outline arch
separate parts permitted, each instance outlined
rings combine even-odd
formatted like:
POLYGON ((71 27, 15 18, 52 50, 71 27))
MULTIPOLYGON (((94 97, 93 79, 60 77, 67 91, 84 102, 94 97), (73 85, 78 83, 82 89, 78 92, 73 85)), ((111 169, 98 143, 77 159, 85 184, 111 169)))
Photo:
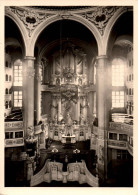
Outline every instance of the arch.
MULTIPOLYGON (((89 22, 85 19, 79 16, 75 15, 71 16, 70 16, 66 19, 75 21, 79 23, 80 23, 90 30, 96 40, 98 48, 98 55, 102 55, 103 47, 103 41, 99 32, 95 26, 93 26, 95 25, 89 22)), ((64 19, 60 17, 62 16, 58 16, 56 15, 52 17, 51 17, 39 25, 33 33, 32 36, 30 44, 30 50, 29 48, 30 53, 29 54, 30 56, 34 55, 34 48, 39 35, 40 35, 43 30, 49 25, 57 21, 62 20, 64 19)))
POLYGON ((112 29, 119 18, 125 13, 129 11, 132 11, 132 8, 129 9, 125 7, 126 8, 122 7, 120 8, 119 8, 111 18, 108 23, 105 29, 104 35, 103 38, 104 41, 103 50, 104 53, 107 53, 109 39, 111 34, 112 29))
POLYGON ((23 40, 24 48, 24 53, 26 53, 26 51, 28 43, 28 39, 26 39, 28 36, 27 31, 25 27, 21 21, 15 14, 10 11, 8 11, 6 10, 5 16, 9 17, 17 26, 21 34, 23 40))

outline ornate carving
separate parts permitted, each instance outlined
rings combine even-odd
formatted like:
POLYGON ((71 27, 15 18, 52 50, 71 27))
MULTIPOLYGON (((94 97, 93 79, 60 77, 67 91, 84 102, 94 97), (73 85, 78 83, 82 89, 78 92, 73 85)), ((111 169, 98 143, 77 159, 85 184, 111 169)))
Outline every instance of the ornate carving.
POLYGON ((61 87, 61 91, 62 103, 65 101, 73 101, 74 103, 78 103, 77 102, 78 95, 77 86, 71 85, 66 85, 61 87))
POLYGON ((5 129, 18 128, 22 128, 23 126, 23 122, 22 121, 18 122, 14 122, 16 121, 12 122, 5 122, 5 129))
POLYGON ((103 36, 105 28, 110 18, 113 16, 117 9, 119 9, 119 7, 115 6, 110 6, 106 7, 96 7, 95 10, 91 11, 92 12, 87 12, 82 14, 78 14, 87 19, 95 25, 99 31, 102 36, 103 36))
POLYGON ((41 74, 39 73, 37 74, 36 72, 35 77, 40 83, 41 79, 41 74))
POLYGON ((31 126, 27 128, 27 135, 26 142, 28 143, 32 143, 37 142, 37 140, 34 135, 34 128, 35 127, 31 126))
POLYGON ((69 67, 65 67, 67 68, 63 69, 63 77, 65 77, 67 79, 71 79, 74 75, 74 70, 69 67))
POLYGON ((99 162, 100 160, 103 165, 104 161, 104 147, 100 145, 99 148, 99 162))
POLYGON ((67 19, 71 16, 72 16, 71 12, 65 11, 61 11, 59 14, 59 16, 63 19, 67 19))
POLYGON ((26 72, 28 77, 31 78, 35 76, 35 70, 33 69, 28 69, 30 70, 26 70, 28 71, 26 72))
POLYGON ((39 13, 39 12, 29 9, 21 9, 20 7, 20 9, 16 7, 7 7, 9 8, 5 10, 11 11, 18 16, 18 17, 23 23, 28 31, 28 35, 30 38, 32 34, 36 27, 46 19, 53 15, 55 14, 53 14, 39 13))

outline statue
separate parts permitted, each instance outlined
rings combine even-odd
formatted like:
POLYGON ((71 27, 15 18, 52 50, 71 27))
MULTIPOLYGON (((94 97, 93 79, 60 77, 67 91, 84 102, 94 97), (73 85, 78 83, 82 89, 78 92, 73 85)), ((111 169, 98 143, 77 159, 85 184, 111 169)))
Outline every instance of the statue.
POLYGON ((67 112, 66 119, 66 124, 70 126, 72 125, 72 120, 69 112, 67 112))
POLYGON ((54 117, 55 121, 55 124, 57 124, 57 119, 58 121, 57 113, 54 117))
POLYGON ((85 123, 85 119, 83 115, 84 114, 81 114, 80 119, 81 125, 84 125, 85 123))

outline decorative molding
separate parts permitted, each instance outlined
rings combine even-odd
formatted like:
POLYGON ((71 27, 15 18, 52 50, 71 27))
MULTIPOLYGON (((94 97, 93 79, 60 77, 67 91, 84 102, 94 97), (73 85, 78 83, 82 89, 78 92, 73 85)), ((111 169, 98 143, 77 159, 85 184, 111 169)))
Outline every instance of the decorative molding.
POLYGON ((43 21, 51 16, 56 15, 51 13, 46 14, 48 13, 40 13, 34 10, 28 8, 26 9, 15 7, 6 7, 6 11, 9 12, 11 11, 12 12, 22 21, 26 28, 28 32, 28 36, 31 37, 33 32, 38 25, 43 22, 43 21))
POLYGON ((23 128, 23 122, 21 121, 19 122, 5 122, 5 129, 18 128, 23 128))
POLYGON ((35 69, 31 69, 33 68, 29 69, 24 73, 24 77, 25 76, 29 78, 34 78, 35 74, 35 69))
POLYGON ((5 142, 5 147, 12 147, 23 146, 24 144, 24 138, 19 138, 21 139, 18 138, 16 139, 6 139, 5 142))
POLYGON ((124 123, 114 122, 110 122, 109 132, 110 131, 112 131, 121 132, 119 133, 123 132, 127 133, 127 135, 133 136, 133 125, 129 125, 124 123))
POLYGON ((102 7, 104 6, 98 7, 99 6, 95 7, 95 10, 83 13, 81 13, 77 14, 85 18, 96 26, 102 37, 104 35, 104 31, 108 22, 110 19, 119 8, 120 7, 114 6, 102 7))
POLYGON ((100 160, 103 165, 104 161, 104 147, 100 145, 99 148, 99 158, 98 156, 99 160, 99 162, 100 160))
POLYGON ((68 19, 72 16, 71 12, 67 11, 62 11, 58 14, 60 18, 61 17, 63 19, 68 19))
POLYGON ((38 73, 35 73, 35 77, 37 81, 41 82, 41 74, 40 73, 36 74, 38 73))

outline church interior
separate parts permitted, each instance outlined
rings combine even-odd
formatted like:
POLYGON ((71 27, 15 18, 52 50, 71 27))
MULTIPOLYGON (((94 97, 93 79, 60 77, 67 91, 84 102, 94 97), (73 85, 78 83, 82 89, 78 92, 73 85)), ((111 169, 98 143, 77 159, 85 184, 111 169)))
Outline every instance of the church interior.
POLYGON ((133 94, 133 7, 129 6, 17 6, 5 6, 5 110, 4 114, 5 134, 5 187, 133 187, 133 109, 134 105, 133 94))

